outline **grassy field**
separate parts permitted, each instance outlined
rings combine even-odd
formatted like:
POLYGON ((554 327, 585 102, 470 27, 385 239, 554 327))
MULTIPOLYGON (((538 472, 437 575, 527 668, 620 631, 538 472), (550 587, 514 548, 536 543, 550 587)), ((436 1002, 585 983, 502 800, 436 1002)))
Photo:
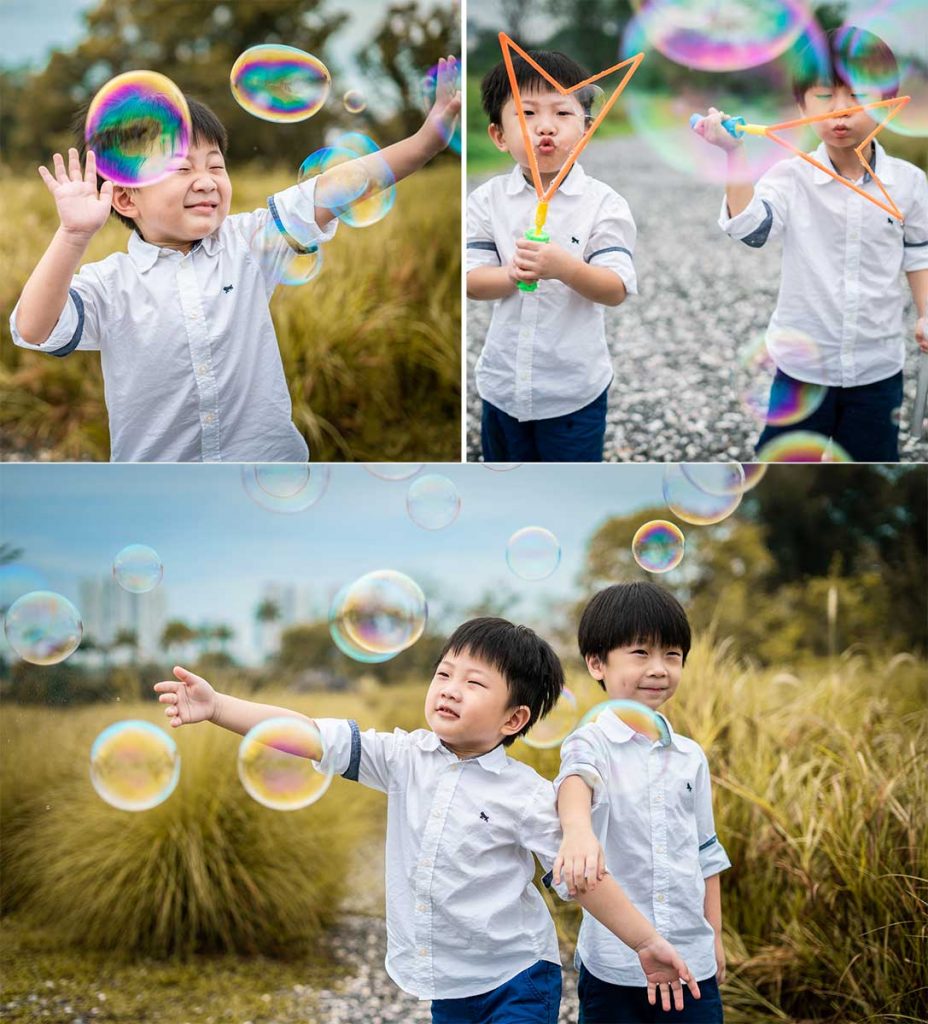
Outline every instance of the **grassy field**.
MULTIPOLYGON (((451 461, 460 458, 460 231, 459 168, 450 162, 423 171, 398 186, 395 207, 383 221, 366 229, 343 228, 326 248, 322 274, 303 287, 278 288, 271 306, 293 404, 293 416, 316 461, 451 461)), ((19 177, 0 171, 3 235, 0 252, 6 270, 0 288, 0 423, 5 435, 5 453, 24 458, 106 460, 109 455, 107 421, 98 353, 81 353, 63 360, 14 348, 10 339, 8 317, 28 276, 55 231, 55 207, 40 179, 19 177)), ((284 171, 272 174, 233 170, 233 212, 261 207, 269 194, 292 184, 292 175, 284 171)), ((112 221, 93 239, 85 263, 126 248, 127 229, 112 221)))
MULTIPOLYGON (((332 980, 333 968, 320 953, 347 886, 367 886, 364 870, 344 871, 353 851, 382 831, 383 799, 339 780, 321 802, 295 815, 274 814, 247 800, 234 775, 235 738, 208 727, 180 731, 183 769, 179 791, 160 808, 142 815, 121 815, 101 803, 86 780, 84 764, 93 735, 117 717, 157 717, 152 705, 110 706, 67 711, 7 708, 0 731, 5 912, 2 959, 9 1021, 41 1020, 40 1009, 67 1003, 99 1021, 170 1024, 236 1021, 287 1024, 298 1019, 296 987, 332 980), (231 886, 212 892, 237 870, 260 882, 260 904, 231 886), (174 893, 184 894, 173 931, 157 927, 174 893), (197 863, 213 865, 200 885, 189 884, 197 863), (149 851, 162 851, 160 875, 149 851), (186 925, 198 913, 199 929, 186 925)), ((677 698, 666 708, 676 728, 703 744, 712 767, 717 830, 734 864, 722 883, 729 976, 724 991, 729 1024, 769 1022, 848 1024, 924 1020, 928 1014, 923 965, 928 961, 928 701, 928 665, 909 657, 856 653, 806 664, 793 674, 764 670, 734 658, 727 644, 702 641, 693 649, 677 698)), ((366 726, 414 728, 421 724, 421 683, 388 688, 368 685, 355 694, 306 696, 262 691, 259 698, 321 715, 350 715, 366 726)), ((553 778, 559 754, 516 744, 510 752, 553 778)), ((567 952, 576 936, 576 909, 563 905, 553 907, 567 952)), ((570 683, 583 710, 597 702, 601 691, 574 670, 570 683)))

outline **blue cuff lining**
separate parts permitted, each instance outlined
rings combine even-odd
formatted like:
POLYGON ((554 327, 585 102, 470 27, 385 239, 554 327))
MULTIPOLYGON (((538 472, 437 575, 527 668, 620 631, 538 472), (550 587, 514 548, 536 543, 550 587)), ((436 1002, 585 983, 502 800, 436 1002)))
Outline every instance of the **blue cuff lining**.
POLYGON ((751 247, 759 248, 765 244, 769 236, 773 222, 773 213, 772 208, 767 200, 761 200, 766 210, 766 216, 761 225, 748 235, 741 239, 743 243, 751 247))
POLYGON ((349 720, 348 723, 351 733, 351 750, 348 768, 341 776, 351 781, 359 781, 359 769, 361 757, 361 745, 360 730, 355 720, 349 720))
POLYGON ((466 248, 471 249, 477 249, 489 251, 496 253, 497 257, 499 254, 498 249, 495 243, 491 241, 476 241, 466 243, 466 248))
POLYGON ((291 249, 295 252, 301 255, 309 254, 317 251, 319 247, 314 245, 308 248, 301 245, 287 232, 280 217, 275 200, 274 196, 268 197, 267 205, 276 226, 283 237, 291 249))
POLYGON ((699 852, 716 843, 717 843, 717 835, 713 835, 711 838, 701 845, 699 847, 699 852))
POLYGON ((590 263, 596 256, 611 252, 619 252, 627 254, 631 260, 633 258, 633 254, 629 249, 618 246, 612 246, 595 251, 590 256, 585 258, 586 263, 590 263))
POLYGON ((73 335, 67 344, 61 348, 49 352, 48 354, 58 357, 65 357, 77 348, 80 342, 82 336, 85 318, 84 305, 80 295, 75 289, 69 289, 69 295, 75 305, 78 316, 78 323, 73 335))
POLYGON ((904 247, 908 248, 912 248, 923 247, 928 246, 928 240, 916 243, 912 242, 903 242, 904 247))

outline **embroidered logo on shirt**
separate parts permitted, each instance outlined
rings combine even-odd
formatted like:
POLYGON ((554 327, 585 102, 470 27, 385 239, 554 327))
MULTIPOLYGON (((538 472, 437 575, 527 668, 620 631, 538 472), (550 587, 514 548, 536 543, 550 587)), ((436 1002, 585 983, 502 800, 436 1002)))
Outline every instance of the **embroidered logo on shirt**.
POLYGON ((489 817, 485 814, 486 813, 482 811, 481 810, 480 815, 481 820, 486 821, 484 822, 489 822, 489 817))
POLYGON ((576 237, 572 236, 571 239, 572 243, 575 244, 579 245, 579 239, 576 237))
POLYGON ((692 792, 692 787, 690 783, 688 781, 686 784, 687 791, 692 792))
POLYGON ((234 286, 233 285, 229 285, 227 286, 223 286, 223 292, 227 294, 232 291, 234 286))

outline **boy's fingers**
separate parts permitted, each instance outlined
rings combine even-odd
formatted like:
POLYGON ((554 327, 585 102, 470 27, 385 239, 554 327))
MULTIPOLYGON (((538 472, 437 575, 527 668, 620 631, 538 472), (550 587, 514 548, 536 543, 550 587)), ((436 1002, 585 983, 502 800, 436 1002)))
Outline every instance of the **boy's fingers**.
POLYGON ((53 164, 55 177, 60 184, 65 184, 68 180, 67 176, 65 172, 65 167, 63 157, 58 153, 53 154, 53 164))
POLYGON ((80 181, 82 176, 81 172, 79 155, 76 148, 70 148, 68 152, 69 159, 68 164, 70 181, 80 181))
POLYGON ((87 152, 84 177, 85 182, 95 184, 96 182, 95 155, 92 150, 87 152))
POLYGON ((696 999, 700 999, 701 997, 700 989, 696 980, 692 975, 687 974, 685 978, 688 987, 692 995, 696 999))
POLYGON ((670 988, 670 984, 666 987, 662 986, 658 986, 661 993, 661 1004, 662 1008, 666 1013, 671 1009, 670 988))
POLYGON ((53 176, 45 166, 38 166, 38 173, 46 185, 50 190, 54 190, 56 182, 53 176))
POLYGON ((647 986, 647 995, 648 1001, 650 1005, 655 1005, 656 999, 656 987, 654 983, 649 982, 647 986))

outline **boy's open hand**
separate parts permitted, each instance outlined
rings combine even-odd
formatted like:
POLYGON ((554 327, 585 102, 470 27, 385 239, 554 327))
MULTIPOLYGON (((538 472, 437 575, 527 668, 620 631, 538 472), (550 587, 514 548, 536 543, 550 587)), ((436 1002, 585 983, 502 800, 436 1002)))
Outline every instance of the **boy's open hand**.
POLYGON ((87 153, 85 171, 81 174, 79 155, 75 147, 68 150, 68 167, 66 171, 63 157, 56 152, 53 157, 54 177, 44 165, 38 168, 39 173, 56 202, 61 228, 67 233, 88 239, 104 225, 109 215, 112 204, 113 186, 112 181, 105 181, 98 195, 96 183, 95 155, 91 150, 87 153))
POLYGON ((730 116, 710 106, 707 116, 698 123, 694 130, 711 144, 728 151, 736 150, 743 145, 743 141, 732 136, 722 125, 722 121, 730 116))
POLYGON ((564 279, 568 274, 575 258, 554 242, 536 242, 525 238, 520 238, 516 240, 516 249, 513 259, 513 263, 516 269, 524 274, 531 275, 523 279, 530 280, 564 279))
POLYGON ((915 339, 919 347, 922 352, 928 352, 928 319, 921 317, 916 321, 915 330, 915 339))
POLYGON ((172 727, 210 720, 216 711, 217 697, 216 692, 209 682, 179 666, 175 666, 173 671, 177 681, 171 680, 158 682, 154 686, 155 692, 159 693, 159 702, 166 705, 165 712, 172 727))
POLYGON ((426 119, 426 125, 431 127, 438 135, 441 141, 441 149, 445 148, 451 140, 461 110, 462 100, 459 83, 460 73, 460 65, 454 56, 439 59, 437 71, 435 99, 426 119))
POLYGON ((592 830, 580 833, 565 833, 559 850, 553 865, 553 877, 555 884, 560 884, 562 876, 568 887, 568 892, 572 897, 579 893, 593 892, 605 873, 604 853, 592 830))
POLYGON ((662 1010, 670 1011, 670 994, 673 993, 673 1004, 675 1009, 682 1010, 684 1005, 683 1000, 681 980, 685 982, 694 998, 700 999, 699 987, 685 963, 671 944, 656 932, 653 937, 640 946, 636 950, 647 980, 648 1001, 653 1006, 656 1002, 656 997, 660 993, 662 1010))

